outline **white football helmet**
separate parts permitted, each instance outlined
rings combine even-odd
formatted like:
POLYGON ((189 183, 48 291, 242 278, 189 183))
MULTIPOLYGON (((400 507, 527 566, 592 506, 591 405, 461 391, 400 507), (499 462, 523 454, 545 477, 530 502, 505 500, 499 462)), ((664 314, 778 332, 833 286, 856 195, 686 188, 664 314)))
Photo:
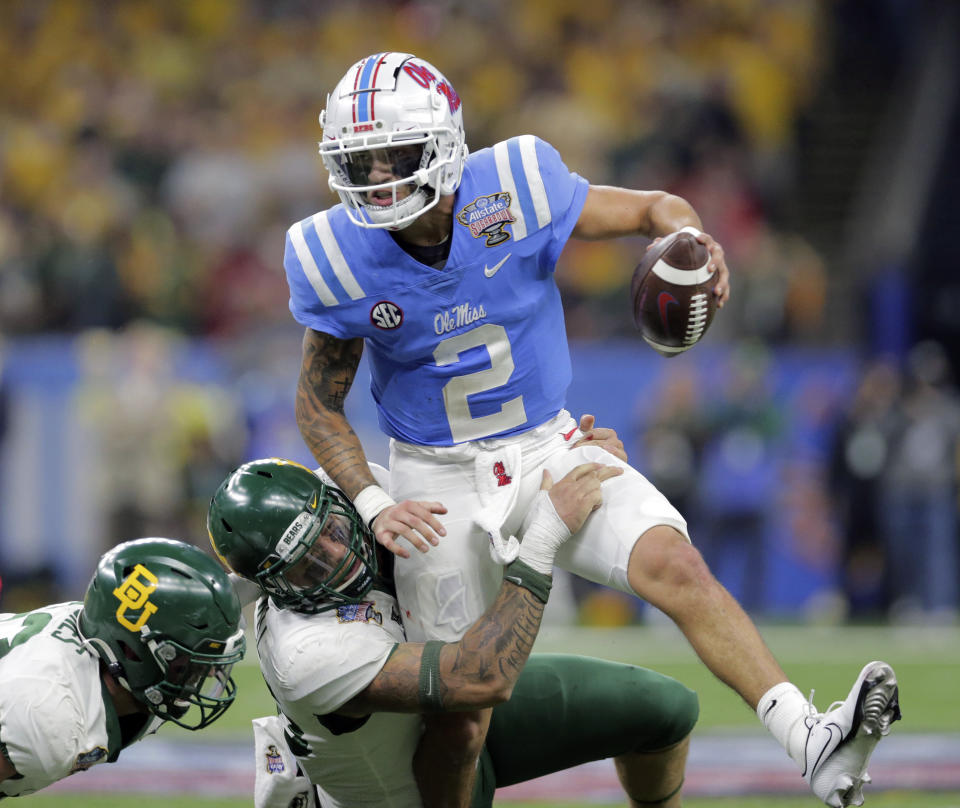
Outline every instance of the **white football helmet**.
POLYGON ((352 66, 327 98, 327 106, 320 116, 324 139, 319 144, 321 158, 330 175, 330 187, 339 195, 351 220, 361 227, 401 230, 438 203, 441 195, 453 194, 459 185, 467 155, 460 98, 445 77, 429 63, 408 53, 389 52, 371 55, 352 66))

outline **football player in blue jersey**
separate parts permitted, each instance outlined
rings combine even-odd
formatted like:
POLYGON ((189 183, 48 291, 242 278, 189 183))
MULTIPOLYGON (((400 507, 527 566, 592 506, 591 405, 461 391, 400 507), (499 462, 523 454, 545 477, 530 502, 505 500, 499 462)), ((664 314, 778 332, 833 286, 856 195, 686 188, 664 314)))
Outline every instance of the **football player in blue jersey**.
MULTIPOLYGON (((292 314, 306 328, 296 402, 297 423, 313 456, 354 503, 381 543, 397 555, 395 576, 408 639, 455 640, 482 614, 497 592, 544 468, 557 480, 578 464, 598 459, 597 448, 569 449, 580 430, 563 405, 571 374, 561 299, 552 271, 568 239, 606 239, 640 234, 654 239, 691 226, 710 252, 719 306, 730 294, 723 248, 704 232, 698 215, 684 199, 664 192, 593 185, 567 168, 555 148, 533 135, 521 135, 469 155, 465 140, 462 103, 452 84, 431 64, 408 53, 377 53, 355 63, 331 92, 321 119, 320 155, 341 203, 293 225, 287 233, 285 260, 292 314), (381 428, 391 439, 389 493, 372 478, 361 445, 344 415, 344 403, 365 346, 381 428), (411 555, 400 539, 422 552, 411 555)), ((711 573, 688 536, 685 520, 642 475, 624 462, 624 475, 604 482, 604 504, 559 552, 557 565, 583 577, 642 597, 674 620, 708 668, 742 697, 798 765, 814 793, 830 806, 860 804, 871 751, 899 715, 897 681, 890 666, 876 661, 863 667, 846 701, 822 714, 791 683, 748 616, 711 573)))

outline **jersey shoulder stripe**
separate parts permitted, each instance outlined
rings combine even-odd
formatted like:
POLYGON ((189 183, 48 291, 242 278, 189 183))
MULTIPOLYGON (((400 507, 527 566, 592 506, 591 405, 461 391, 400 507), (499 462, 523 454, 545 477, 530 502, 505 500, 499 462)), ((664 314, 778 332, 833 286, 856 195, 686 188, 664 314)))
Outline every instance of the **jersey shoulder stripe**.
POLYGON ((312 223, 330 267, 342 287, 352 300, 363 298, 366 294, 359 284, 347 261, 334 233, 329 217, 330 211, 323 211, 316 214, 313 218, 312 223))
POLYGON ((536 149, 536 141, 533 135, 525 135, 517 138, 523 168, 535 214, 538 227, 542 228, 551 222, 552 216, 541 172, 536 149))
POLYGON ((288 231, 288 236, 294 255, 287 254, 287 263, 297 262, 296 263, 313 288, 321 302, 328 306, 337 305, 338 301, 323 278, 315 260, 306 242, 305 227, 308 220, 304 220, 291 226, 288 231))
POLYGON ((289 228, 288 234, 293 252, 292 256, 288 254, 288 261, 295 261, 315 292, 318 299, 326 306, 336 306, 346 301, 364 298, 366 294, 356 278, 340 246, 329 218, 330 211, 321 211, 308 218, 296 223, 289 228))
POLYGON ((543 228, 552 221, 552 216, 540 168, 536 147, 536 138, 532 135, 522 135, 496 144, 493 148, 497 173, 501 187, 511 195, 511 213, 515 219, 512 228, 515 241, 523 240, 532 230, 543 228))

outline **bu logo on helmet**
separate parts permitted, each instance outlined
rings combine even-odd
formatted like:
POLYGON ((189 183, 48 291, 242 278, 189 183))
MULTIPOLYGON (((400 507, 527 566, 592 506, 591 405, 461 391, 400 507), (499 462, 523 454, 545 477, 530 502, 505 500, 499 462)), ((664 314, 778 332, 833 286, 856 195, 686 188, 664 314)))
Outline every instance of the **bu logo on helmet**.
POLYGON ((157 611, 157 606, 149 601, 150 594, 157 588, 158 578, 139 562, 130 574, 112 593, 121 601, 116 613, 117 621, 130 631, 137 632, 143 627, 150 616, 157 611), (142 611, 136 622, 131 622, 124 614, 129 609, 142 611))

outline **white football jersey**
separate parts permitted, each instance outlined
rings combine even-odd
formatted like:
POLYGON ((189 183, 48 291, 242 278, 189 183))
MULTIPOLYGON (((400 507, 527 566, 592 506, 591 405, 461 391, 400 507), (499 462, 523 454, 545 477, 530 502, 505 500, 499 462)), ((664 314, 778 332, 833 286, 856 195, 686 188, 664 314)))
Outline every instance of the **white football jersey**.
POLYGON ((32 793, 76 772, 116 759, 121 745, 119 724, 111 701, 107 699, 100 678, 98 657, 82 644, 76 621, 82 604, 77 601, 47 606, 24 614, 0 614, 0 737, 8 757, 21 777, 0 781, 0 795, 14 796, 32 793))
POLYGON ((288 743, 311 782, 319 788, 322 805, 334 808, 421 808, 421 801, 412 770, 412 758, 422 730, 420 715, 377 712, 362 720, 330 715, 365 688, 377 676, 396 645, 405 641, 396 598, 372 589, 364 603, 309 616, 277 608, 263 598, 258 602, 256 621, 257 644, 263 676, 287 720, 288 743))

